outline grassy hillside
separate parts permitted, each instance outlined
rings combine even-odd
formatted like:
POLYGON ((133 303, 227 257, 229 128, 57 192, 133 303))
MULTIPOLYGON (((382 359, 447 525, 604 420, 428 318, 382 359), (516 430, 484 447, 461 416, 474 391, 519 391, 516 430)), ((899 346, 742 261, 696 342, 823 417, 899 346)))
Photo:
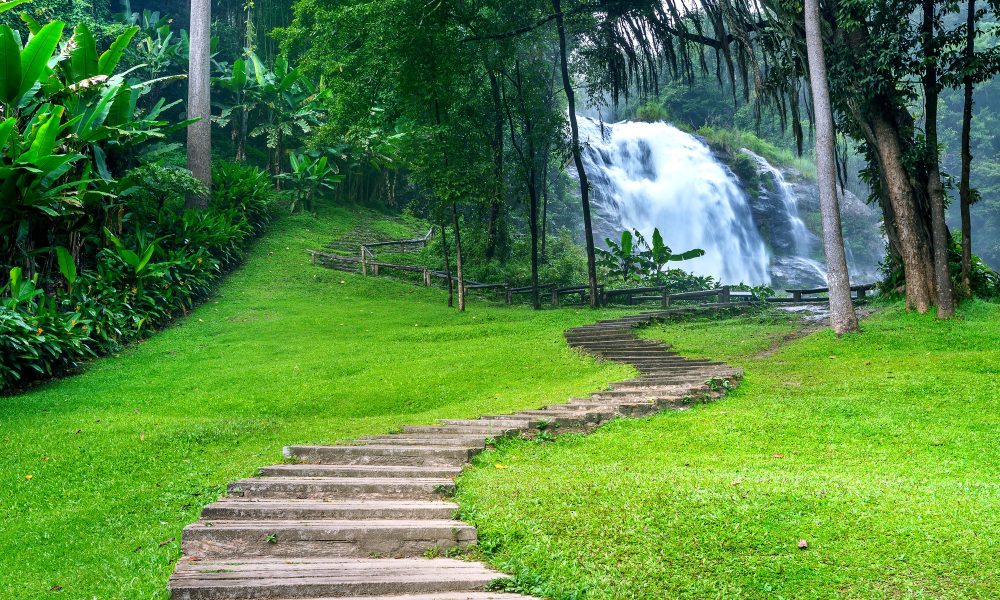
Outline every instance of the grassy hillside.
POLYGON ((311 266, 304 249, 317 248, 355 225, 358 213, 339 210, 321 217, 299 216, 282 219, 255 249, 247 265, 229 278, 215 297, 177 325, 119 356, 95 362, 85 373, 0 401, 0 541, 0 598, 49 598, 53 589, 73 598, 166 598, 165 583, 179 552, 180 530, 223 491, 226 482, 253 474, 258 466, 279 462, 284 444, 319 442, 388 431, 400 425, 538 406, 597 388, 626 374, 622 367, 600 364, 569 351, 561 338, 562 329, 598 318, 587 310, 534 313, 528 309, 497 307, 474 301, 465 315, 446 308, 442 291, 330 271, 311 266))
POLYGON ((864 334, 838 340, 826 331, 790 344, 771 356, 756 356, 789 331, 781 320, 698 322, 652 330, 687 354, 725 359, 747 368, 746 382, 727 398, 712 404, 637 421, 619 421, 588 437, 564 437, 553 443, 512 443, 483 457, 461 478, 459 501, 479 528, 483 552, 494 564, 517 573, 526 590, 561 598, 698 598, 747 597, 770 598, 994 598, 1000 596, 1000 424, 1000 306, 980 303, 964 305, 962 318, 947 323, 893 309, 866 322, 864 334))

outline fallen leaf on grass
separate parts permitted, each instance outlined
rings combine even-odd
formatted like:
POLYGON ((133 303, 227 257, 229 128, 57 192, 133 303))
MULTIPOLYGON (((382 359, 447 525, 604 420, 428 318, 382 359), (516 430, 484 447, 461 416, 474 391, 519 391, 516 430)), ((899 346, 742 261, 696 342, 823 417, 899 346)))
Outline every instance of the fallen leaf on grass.
POLYGON ((175 538, 172 537, 159 543, 159 547, 163 547, 173 542, 175 538))
POLYGON ((58 592, 62 590, 62 587, 58 585, 53 585, 50 589, 49 591, 54 592, 58 592))
POLYGON ((498 463, 497 463, 494 465, 496 469, 507 469, 508 467, 502 464, 498 463))
POLYGON ((25 479, 30 481, 31 480, 33 479, 33 475, 29 474, 24 476, 25 479))
POLYGON ((784 454, 780 453, 776 453, 772 455, 772 458, 778 459, 782 459, 784 458, 784 454))
POLYGON ((798 540, 798 548, 802 550, 808 549, 808 544, 807 540, 803 539, 798 540))

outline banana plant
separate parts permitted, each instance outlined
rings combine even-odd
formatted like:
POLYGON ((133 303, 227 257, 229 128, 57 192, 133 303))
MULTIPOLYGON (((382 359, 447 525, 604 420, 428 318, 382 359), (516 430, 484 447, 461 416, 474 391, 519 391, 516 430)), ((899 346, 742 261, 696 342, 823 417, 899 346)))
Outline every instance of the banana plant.
POLYGON ((336 183, 343 181, 343 176, 339 174, 336 166, 330 163, 329 158, 325 155, 314 157, 307 154, 299 154, 293 153, 289 155, 291 166, 291 172, 280 175, 280 179, 288 182, 293 191, 293 200, 290 208, 294 212, 297 208, 311 212, 314 208, 314 201, 325 191, 334 189, 336 183))
POLYGON ((652 239, 652 245, 640 253, 648 266, 648 271, 651 279, 657 280, 669 263, 686 261, 694 259, 705 255, 705 251, 701 249, 694 249, 678 254, 674 254, 670 248, 665 244, 662 236, 658 228, 653 230, 652 239))
POLYGON ((605 240, 608 250, 597 248, 599 263, 608 269, 610 275, 621 279, 624 284, 632 283, 638 281, 642 274, 645 266, 642 256, 637 247, 645 243, 641 234, 637 231, 624 230, 617 242, 609 238, 605 240))

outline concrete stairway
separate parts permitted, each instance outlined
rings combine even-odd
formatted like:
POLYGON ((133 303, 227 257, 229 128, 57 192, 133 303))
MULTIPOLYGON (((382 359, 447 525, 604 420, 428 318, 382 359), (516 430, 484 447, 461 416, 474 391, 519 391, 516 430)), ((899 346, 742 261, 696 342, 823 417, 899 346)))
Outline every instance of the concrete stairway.
POLYGON ((640 377, 612 385, 612 389, 537 410, 467 419, 442 420, 437 425, 404 427, 402 433, 361 438, 345 446, 291 446, 284 450, 289 463, 262 468, 258 477, 231 483, 228 496, 204 508, 200 521, 187 527, 183 534, 183 555, 169 583, 173 600, 324 599, 334 598, 416 600, 524 600, 528 596, 490 592, 506 576, 479 563, 441 557, 456 556, 477 541, 475 528, 453 518, 459 507, 447 499, 455 492, 454 479, 471 458, 499 436, 591 429, 614 418, 642 416, 719 396, 742 373, 721 363, 681 358, 660 342, 635 338, 633 329, 659 319, 671 311, 658 311, 571 329, 564 335, 571 346, 609 360, 635 365, 640 377))

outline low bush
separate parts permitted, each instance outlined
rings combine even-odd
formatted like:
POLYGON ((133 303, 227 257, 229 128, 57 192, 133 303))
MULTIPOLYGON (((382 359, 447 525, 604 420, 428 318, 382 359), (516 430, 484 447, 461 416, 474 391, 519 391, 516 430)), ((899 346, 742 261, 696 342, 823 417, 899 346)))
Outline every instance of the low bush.
POLYGON ((95 263, 77 273, 71 259, 62 266, 62 282, 39 282, 39 276, 25 280, 20 269, 13 269, 0 292, 0 389, 7 392, 32 381, 66 373, 92 357, 116 351, 185 313, 209 294, 221 275, 243 260, 249 243, 267 224, 272 216, 273 194, 268 174, 258 169, 223 163, 214 170, 215 184, 210 207, 203 211, 185 210, 183 194, 192 183, 182 175, 150 167, 131 176, 145 185, 135 193, 134 212, 124 212, 110 224, 117 230, 104 229, 105 246, 96 254, 95 263), (148 179, 160 182, 161 188, 150 187, 148 179))

